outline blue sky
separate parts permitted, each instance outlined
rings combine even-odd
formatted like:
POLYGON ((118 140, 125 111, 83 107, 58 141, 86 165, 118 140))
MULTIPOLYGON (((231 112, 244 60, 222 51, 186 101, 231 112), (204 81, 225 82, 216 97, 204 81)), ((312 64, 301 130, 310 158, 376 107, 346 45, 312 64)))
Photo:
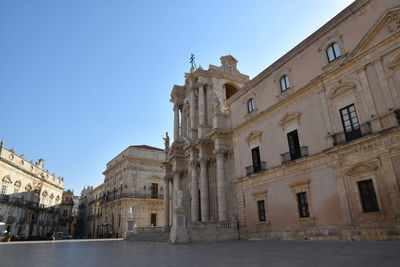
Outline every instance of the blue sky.
POLYGON ((322 1, 318 0, 256 1, 190 1, 66 0, 62 1, 46 0, 0 0, 0 137, 8 148, 13 147, 17 154, 23 154, 27 160, 46 159, 45 166, 52 173, 65 177, 65 189, 73 189, 77 195, 85 185, 97 185, 102 183, 106 163, 129 145, 146 144, 159 147, 163 146, 162 136, 168 130, 172 136, 173 115, 169 95, 173 84, 183 84, 184 74, 190 67, 188 61, 192 51, 196 56, 196 63, 206 69, 209 64, 219 65, 219 56, 231 54, 239 60, 238 69, 252 78, 324 24, 352 2, 351 0, 322 1))

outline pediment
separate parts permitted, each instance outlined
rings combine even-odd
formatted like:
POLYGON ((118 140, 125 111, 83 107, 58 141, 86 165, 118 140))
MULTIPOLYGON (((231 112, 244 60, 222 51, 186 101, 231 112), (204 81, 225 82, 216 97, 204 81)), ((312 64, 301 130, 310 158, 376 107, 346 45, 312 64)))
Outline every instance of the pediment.
POLYGON ((249 142, 254 139, 261 139, 262 133, 261 131, 253 131, 247 136, 246 140, 249 142))
POLYGON ((351 83, 344 83, 336 86, 331 90, 329 94, 329 98, 335 98, 341 95, 343 95, 351 91, 356 88, 356 85, 351 83))
POLYGON ((6 183, 10 183, 11 185, 12 181, 9 175, 7 175, 3 177, 2 181, 6 183))
POLYGON ((400 30, 400 8, 396 8, 385 12, 364 37, 352 53, 352 56, 354 56, 373 47, 389 37, 394 34, 398 33, 400 30))
POLYGON ((283 126, 288 123, 297 120, 295 121, 299 121, 300 119, 301 113, 297 112, 289 112, 285 114, 284 114, 279 123, 280 126, 283 126))
POLYGON ((30 191, 32 190, 32 188, 31 184, 27 184, 25 187, 25 190, 30 191))
POLYGON ((361 164, 357 164, 350 168, 350 169, 347 173, 348 176, 354 176, 367 172, 375 171, 378 167, 372 164, 366 163, 359 163, 361 164))
POLYGON ((21 186, 21 182, 22 181, 18 180, 14 183, 15 186, 20 187, 21 186))

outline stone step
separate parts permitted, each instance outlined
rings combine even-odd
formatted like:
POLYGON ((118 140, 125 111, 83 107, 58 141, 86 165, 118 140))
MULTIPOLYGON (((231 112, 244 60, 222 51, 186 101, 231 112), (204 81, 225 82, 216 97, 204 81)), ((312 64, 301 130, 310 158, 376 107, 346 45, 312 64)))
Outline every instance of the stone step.
POLYGON ((159 242, 169 242, 170 232, 168 231, 166 232, 138 232, 140 233, 132 232, 128 232, 126 237, 125 240, 132 241, 140 241, 159 242))

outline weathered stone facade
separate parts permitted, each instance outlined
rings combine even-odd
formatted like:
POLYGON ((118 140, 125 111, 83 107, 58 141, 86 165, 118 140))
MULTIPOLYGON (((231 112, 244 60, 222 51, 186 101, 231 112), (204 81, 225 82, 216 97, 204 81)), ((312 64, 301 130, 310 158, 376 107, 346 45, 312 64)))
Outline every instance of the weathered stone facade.
POLYGON ((171 100, 174 104, 174 142, 169 149, 165 167, 165 176, 173 186, 172 224, 171 241, 176 243, 241 238, 286 239, 382 240, 400 239, 400 89, 400 9, 398 1, 358 0, 293 49, 251 80, 236 70, 236 60, 231 56, 221 57, 221 67, 211 66, 206 70, 193 68, 185 77, 185 85, 172 87, 171 100))
POLYGON ((44 162, 43 158, 34 163, 25 160, 24 155, 18 155, 11 149, 6 149, 1 141, 0 146, 0 183, 1 187, 0 198, 0 221, 6 223, 6 229, 21 238, 29 238, 33 236, 43 236, 50 232, 55 232, 58 223, 59 213, 59 207, 62 201, 64 183, 62 178, 58 177, 44 169, 44 162))
POLYGON ((143 228, 154 228, 164 226, 163 207, 163 202, 164 192, 166 189, 162 178, 164 174, 161 166, 165 156, 164 150, 144 145, 130 146, 122 152, 107 164, 107 168, 103 173, 105 176, 104 183, 92 190, 88 199, 89 211, 89 235, 92 237, 126 237, 128 232, 140 231, 143 228))

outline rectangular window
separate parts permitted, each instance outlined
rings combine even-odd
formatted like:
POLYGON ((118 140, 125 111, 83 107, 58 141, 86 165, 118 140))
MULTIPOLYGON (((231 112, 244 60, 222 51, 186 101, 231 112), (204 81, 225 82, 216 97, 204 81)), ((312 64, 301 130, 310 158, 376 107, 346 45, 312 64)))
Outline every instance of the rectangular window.
POLYGON ((301 218, 305 218, 310 217, 308 203, 307 198, 307 194, 306 192, 296 193, 297 199, 298 209, 299 213, 299 217, 301 218))
POLYGON ((363 212, 375 212, 379 211, 379 208, 374 188, 372 180, 370 179, 371 180, 367 180, 358 182, 358 186, 363 210, 363 212))
POLYGON ((289 147, 289 151, 291 160, 295 160, 296 159, 301 158, 301 152, 299 140, 298 135, 297 129, 287 134, 288 143, 289 147))
POLYGON ((266 221, 265 203, 265 201, 264 200, 261 200, 257 202, 258 208, 258 213, 259 221, 261 222, 266 221))
POLYGON ((156 199, 158 198, 158 184, 156 183, 151 183, 151 198, 156 199))
POLYGON ((256 147, 251 150, 252 155, 252 159, 254 172, 257 172, 261 170, 261 165, 260 154, 259 147, 256 147))
POLYGON ((157 214, 152 213, 151 216, 151 226, 156 226, 157 224, 156 225, 157 219, 157 214))
POLYGON ((2 191, 1 192, 2 194, 6 194, 7 190, 7 184, 3 184, 2 187, 2 191))
POLYGON ((356 110, 354 104, 352 104, 348 106, 341 109, 340 112, 341 117, 344 131, 346 139, 346 141, 350 141, 361 137, 361 132, 359 123, 356 110))

